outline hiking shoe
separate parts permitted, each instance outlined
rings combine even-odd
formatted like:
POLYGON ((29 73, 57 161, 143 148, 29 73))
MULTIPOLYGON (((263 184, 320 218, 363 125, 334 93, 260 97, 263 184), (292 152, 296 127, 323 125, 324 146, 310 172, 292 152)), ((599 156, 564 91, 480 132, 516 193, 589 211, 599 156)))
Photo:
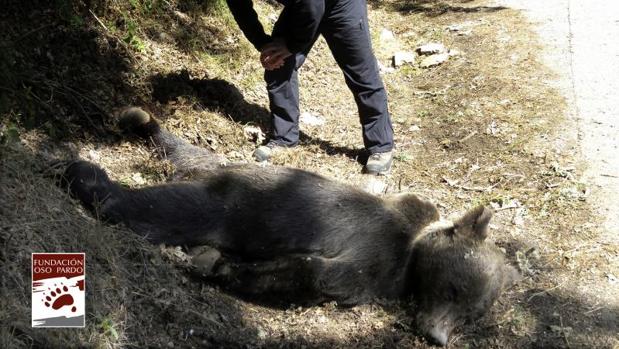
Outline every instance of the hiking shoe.
POLYGON ((392 164, 393 156, 393 151, 387 151, 389 152, 377 153, 371 154, 369 157, 365 167, 367 173, 377 175, 385 174, 389 172, 392 164))
POLYGON ((266 145, 261 146, 256 149, 253 154, 254 158, 259 162, 267 161, 278 151, 284 148, 284 147, 273 141, 269 141, 266 145))

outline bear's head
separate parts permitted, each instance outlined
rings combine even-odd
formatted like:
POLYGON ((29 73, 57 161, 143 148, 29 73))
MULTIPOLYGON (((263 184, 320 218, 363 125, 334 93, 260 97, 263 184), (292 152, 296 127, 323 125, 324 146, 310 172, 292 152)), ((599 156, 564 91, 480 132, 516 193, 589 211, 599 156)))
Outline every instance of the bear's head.
POLYGON ((486 313, 502 291, 519 279, 519 274, 514 268, 508 265, 502 252, 491 242, 487 240, 488 225, 493 213, 488 209, 482 206, 471 210, 455 222, 439 221, 427 226, 414 239, 411 246, 411 258, 408 279, 414 300, 417 306, 416 319, 416 326, 428 340, 435 344, 446 345, 453 329, 468 320, 474 320, 486 313))

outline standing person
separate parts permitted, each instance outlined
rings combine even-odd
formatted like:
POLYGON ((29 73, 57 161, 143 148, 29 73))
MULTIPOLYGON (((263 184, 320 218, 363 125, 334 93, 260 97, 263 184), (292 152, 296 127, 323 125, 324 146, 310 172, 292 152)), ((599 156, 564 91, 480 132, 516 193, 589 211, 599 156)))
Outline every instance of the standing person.
POLYGON ((266 34, 253 7, 252 0, 227 0, 228 5, 236 21, 246 37, 261 52, 260 60, 265 70, 264 76, 267 86, 274 131, 273 138, 264 146, 259 147, 253 154, 258 161, 267 161, 274 151, 282 147, 291 147, 297 145, 299 140, 299 108, 298 71, 318 36, 322 34, 339 66, 343 71, 346 83, 353 94, 357 105, 362 128, 364 145, 370 156, 365 167, 367 172, 373 174, 382 174, 389 171, 393 158, 393 130, 388 110, 386 93, 372 49, 368 24, 366 0, 276 0, 285 6, 276 22, 271 36, 266 34))

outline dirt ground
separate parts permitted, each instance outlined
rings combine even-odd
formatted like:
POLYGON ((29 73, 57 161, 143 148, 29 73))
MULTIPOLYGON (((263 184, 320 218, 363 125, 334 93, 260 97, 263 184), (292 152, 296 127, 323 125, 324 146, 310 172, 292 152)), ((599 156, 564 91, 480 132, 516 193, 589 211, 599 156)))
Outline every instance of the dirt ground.
MULTIPOLYGON (((80 347, 365 348, 428 347, 412 326, 413 306, 378 300, 373 304, 344 309, 332 303, 320 306, 274 309, 241 300, 191 276, 182 248, 149 245, 122 226, 101 224, 57 188, 47 165, 50 158, 81 157, 101 164, 113 178, 132 188, 173 179, 175 169, 159 160, 146 144, 124 137, 116 127, 115 111, 132 103, 157 114, 167 128, 195 144, 209 148, 233 161, 251 161, 251 154, 259 139, 250 126, 269 134, 267 100, 257 55, 243 38, 221 2, 135 0, 128 2, 94 0, 86 2, 9 1, 0 17, 0 273, 0 347, 80 347), (85 251, 87 258, 86 329, 31 329, 30 324, 30 252, 85 251)), ((396 160, 390 176, 372 177, 361 174, 362 144, 355 104, 323 39, 318 40, 301 72, 301 110, 323 119, 324 125, 302 124, 301 145, 276 157, 272 163, 305 169, 378 193, 415 192, 433 201, 447 218, 481 202, 496 209, 491 236, 522 274, 524 280, 503 295, 487 316, 456 331, 449 344, 455 348, 616 348, 619 344, 619 304, 594 295, 617 287, 619 246, 598 242, 600 217, 592 214, 588 184, 581 178, 586 165, 579 156, 575 121, 565 116, 567 105, 551 82, 555 76, 540 62, 541 49, 529 22, 518 12, 483 0, 374 0, 369 3, 370 23, 378 61, 387 68, 395 51, 414 51, 418 45, 438 41, 459 53, 437 67, 421 68, 418 61, 384 73, 397 143, 396 160)), ((279 10, 271 1, 256 1, 258 12, 268 28, 279 10)))

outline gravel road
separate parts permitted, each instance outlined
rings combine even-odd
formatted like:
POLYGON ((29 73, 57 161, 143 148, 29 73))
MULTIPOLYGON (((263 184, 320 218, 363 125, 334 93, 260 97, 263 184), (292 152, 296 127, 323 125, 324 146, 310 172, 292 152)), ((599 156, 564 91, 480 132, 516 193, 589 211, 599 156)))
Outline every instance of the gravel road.
POLYGON ((536 29, 547 49, 544 55, 545 63, 559 74, 558 85, 570 103, 572 117, 576 120, 580 152, 587 165, 584 178, 591 187, 592 199, 605 223, 604 232, 600 238, 607 243, 619 243, 619 2, 603 0, 498 0, 499 5, 523 10, 532 22, 536 25, 536 29))

